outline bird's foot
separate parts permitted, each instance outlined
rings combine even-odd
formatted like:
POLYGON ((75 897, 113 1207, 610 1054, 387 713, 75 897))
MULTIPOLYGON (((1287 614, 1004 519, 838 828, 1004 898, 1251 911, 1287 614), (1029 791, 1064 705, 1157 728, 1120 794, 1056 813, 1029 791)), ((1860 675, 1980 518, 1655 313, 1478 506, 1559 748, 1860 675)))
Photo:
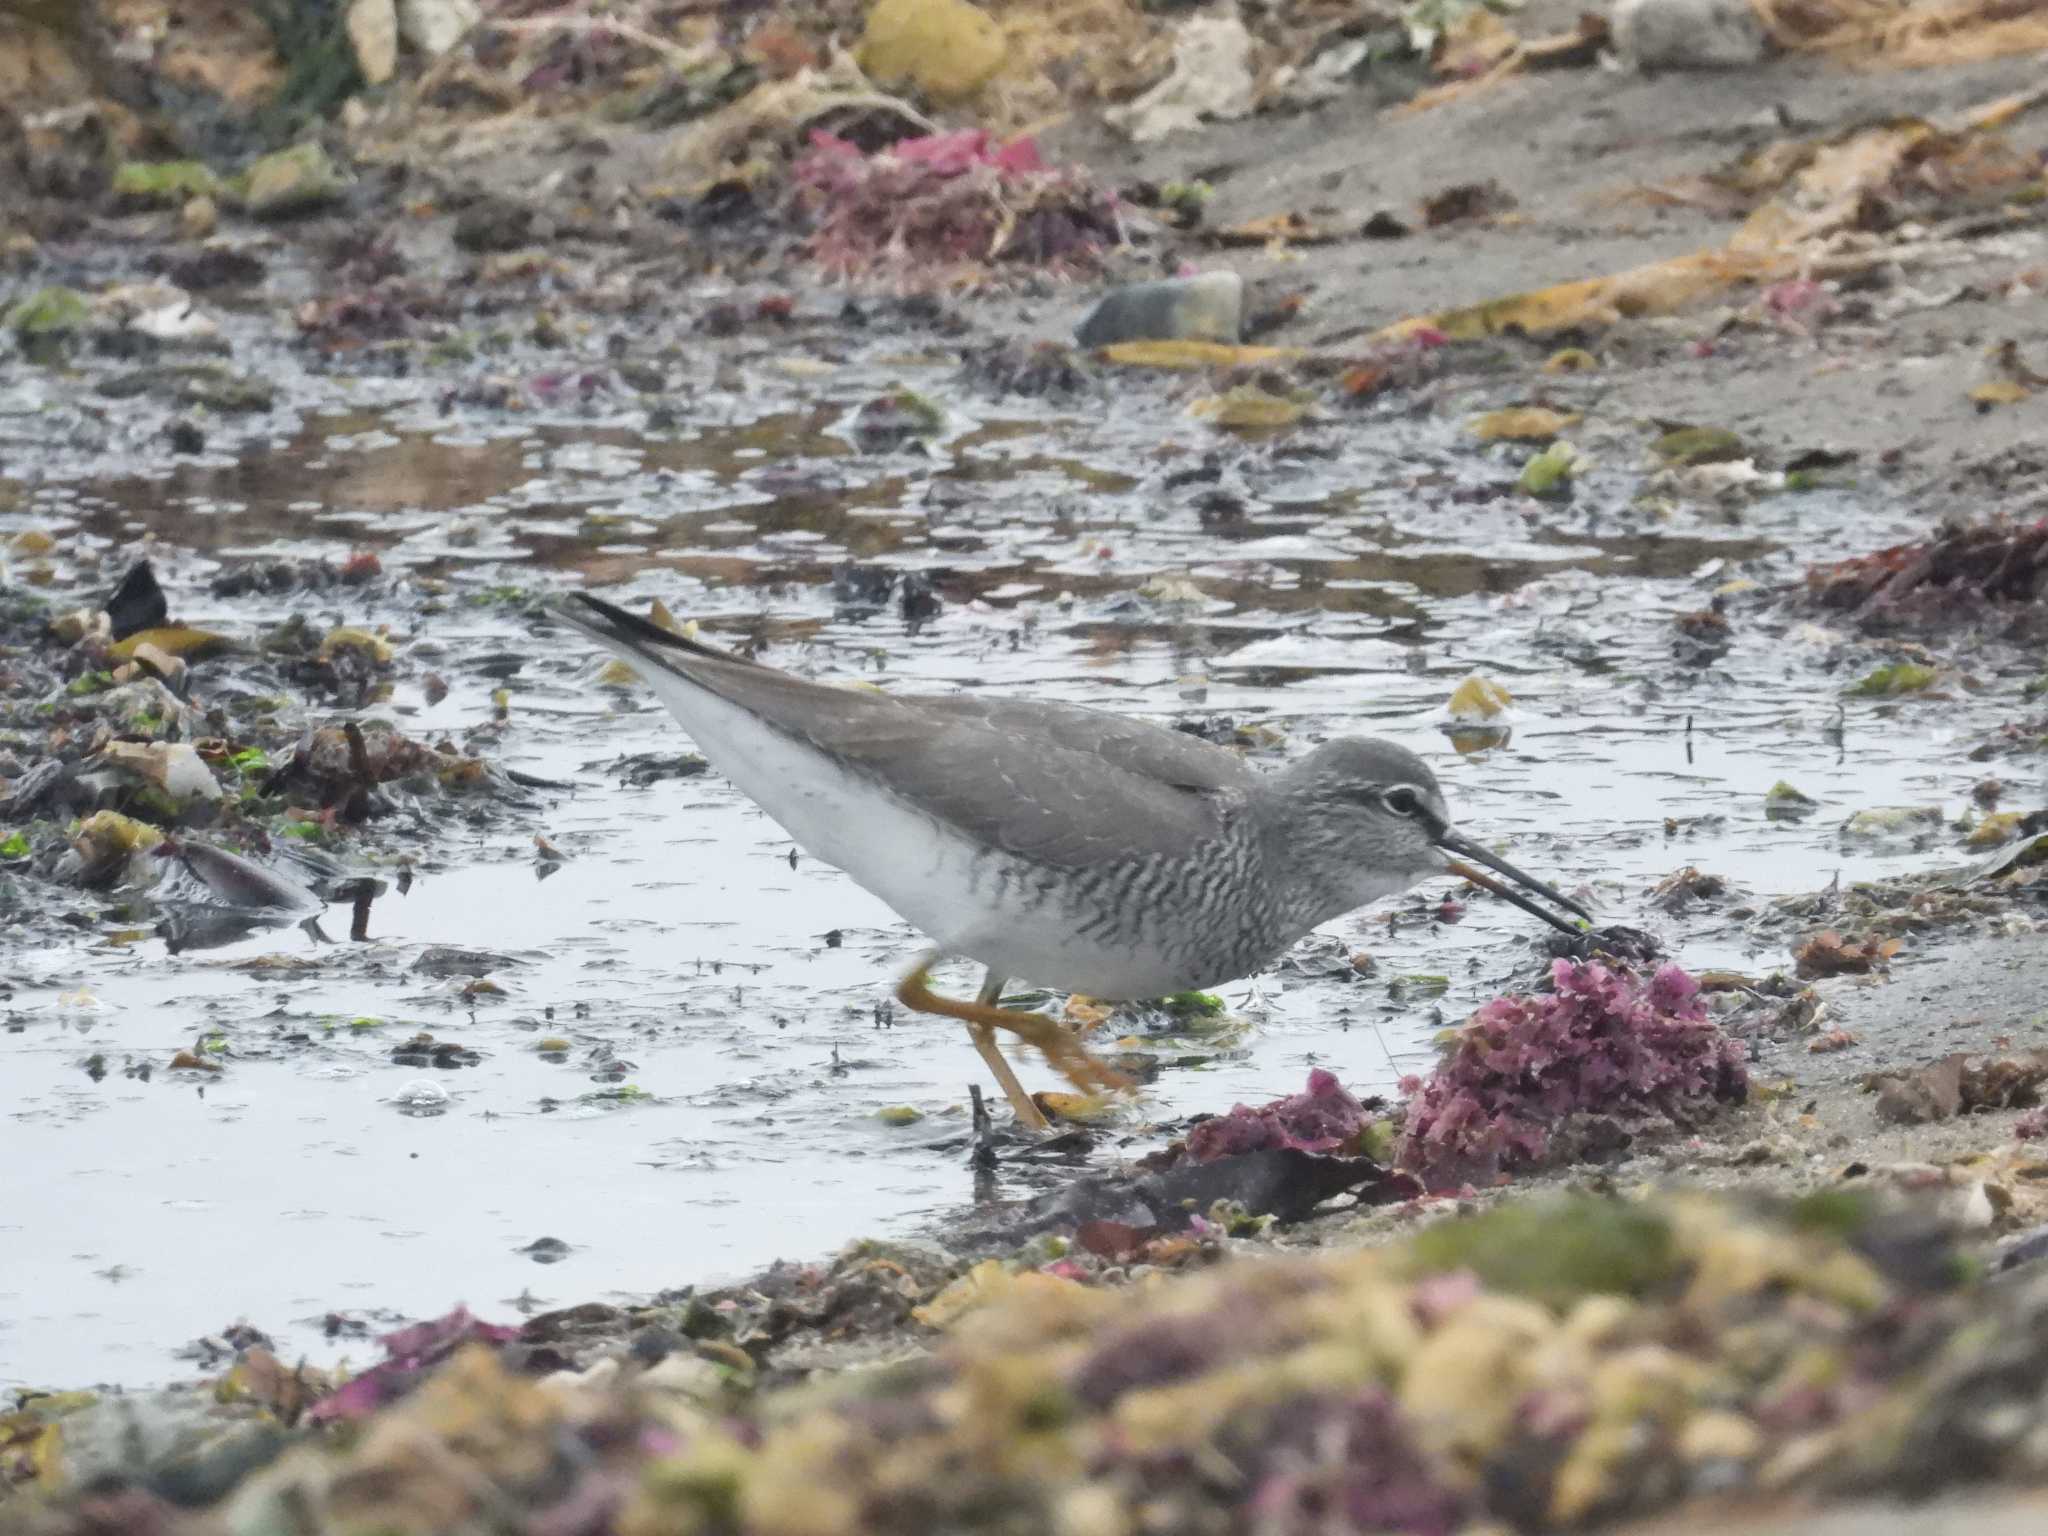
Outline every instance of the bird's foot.
MULTIPOLYGON (((993 1028, 1005 1029, 1035 1046, 1082 1093, 1114 1092, 1133 1086, 1128 1078, 1093 1057, 1059 1021, 1041 1014, 1006 1009, 992 1003, 942 997, 931 990, 929 983, 929 958, 907 975, 897 988, 897 1000, 912 1010, 953 1018, 968 1024, 979 1040, 983 1031, 993 1028)), ((1042 1114, 1027 1096, 1005 1084, 1005 1089, 1021 1121, 1039 1127, 1045 1124, 1042 1114)))

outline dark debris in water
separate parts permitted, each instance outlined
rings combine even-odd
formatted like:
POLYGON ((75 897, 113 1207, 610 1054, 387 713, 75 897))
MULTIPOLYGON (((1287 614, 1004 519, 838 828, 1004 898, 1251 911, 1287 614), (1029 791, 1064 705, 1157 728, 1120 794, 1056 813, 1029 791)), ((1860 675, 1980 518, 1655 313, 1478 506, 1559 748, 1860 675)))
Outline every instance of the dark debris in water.
POLYGON ((635 788, 643 788, 665 780, 695 778, 708 772, 710 767, 706 759, 695 753, 675 753, 662 751, 633 754, 584 764, 584 770, 601 772, 635 788))
POLYGON ((152 629, 167 623, 168 604, 149 561, 143 560, 130 567, 117 587, 101 606, 108 615, 111 640, 119 642, 139 632, 152 629))
MULTIPOLYGON (((474 746, 416 741, 385 722, 318 724, 324 697, 348 704, 383 702, 410 668, 385 630, 310 622, 302 610, 259 640, 182 622, 151 560, 130 563, 113 585, 87 567, 69 592, 49 582, 49 597, 0 607, 0 740, 0 815, 11 824, 0 845, 44 922, 93 924, 95 908, 77 904, 81 892, 142 930, 153 924, 172 953, 235 942, 255 929, 305 918, 331 899, 354 899, 359 907, 383 888, 316 852, 364 836, 382 819, 412 852, 426 836, 420 806, 451 794, 467 796, 480 814, 528 808, 535 793, 493 766, 474 746)), ((233 568, 216 589, 233 598, 366 586, 382 573, 377 555, 361 550, 339 561, 258 562, 233 568)))
POLYGON ((1552 958, 1580 960, 1602 959, 1627 965, 1640 965, 1660 960, 1664 954, 1663 946, 1655 936, 1643 930, 1625 925, 1612 924, 1586 930, 1574 937, 1554 932, 1545 933, 1542 942, 1552 958))
POLYGON ((2011 627, 2017 634, 2037 636, 2045 631, 2043 598, 2048 596, 2048 518, 2030 523, 1946 524, 1930 539, 1814 567, 1807 572, 1806 587, 1810 599, 1822 607, 1850 612, 1868 630, 1961 622, 1992 623, 2011 627))
POLYGON ((965 386, 992 398, 1023 398, 1067 404, 1102 394, 1107 386, 1083 353, 1063 343, 1045 341, 1029 343, 1006 339, 966 350, 958 376, 965 386))

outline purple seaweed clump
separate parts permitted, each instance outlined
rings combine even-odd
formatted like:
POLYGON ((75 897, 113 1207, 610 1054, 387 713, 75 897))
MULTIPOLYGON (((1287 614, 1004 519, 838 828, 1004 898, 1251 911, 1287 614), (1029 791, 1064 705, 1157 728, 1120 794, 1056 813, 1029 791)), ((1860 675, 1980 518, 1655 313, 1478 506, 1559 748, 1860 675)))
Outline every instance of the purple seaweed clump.
POLYGON ((1095 269, 1105 249, 1123 242, 1116 198, 1080 171, 1046 167, 1030 137, 998 145, 982 130, 961 130, 906 139, 870 154, 844 139, 819 131, 791 171, 800 203, 814 220, 810 253, 826 269, 847 274, 885 265, 942 267, 1003 261, 1067 272, 1095 269))
POLYGON ((1741 1047, 1708 1018, 1695 980, 1675 964, 1660 967, 1646 985, 1634 972, 1560 959, 1553 964, 1551 994, 1501 996, 1477 1010, 1432 1076, 1403 1080, 1410 1102, 1400 1161, 1436 1190, 1492 1181, 1504 1172, 1541 1161, 1558 1126, 1571 1116, 1590 1113, 1625 1120, 1661 1118, 1685 1124, 1695 1110, 1716 1102, 1741 1102, 1748 1089, 1741 1047))
POLYGON ((1192 1126, 1184 1142, 1187 1160, 1198 1162, 1272 1149, 1291 1149, 1320 1154, 1332 1153, 1355 1142, 1366 1124, 1365 1110, 1329 1070, 1312 1069, 1305 1090, 1254 1109, 1240 1104, 1225 1113, 1192 1126))
POLYGON ((480 1321, 460 1304, 449 1313, 387 1334, 380 1339, 387 1359, 356 1376, 312 1407, 308 1416, 314 1422, 360 1420, 410 1392, 431 1368, 473 1341, 495 1346, 517 1339, 520 1329, 480 1321))

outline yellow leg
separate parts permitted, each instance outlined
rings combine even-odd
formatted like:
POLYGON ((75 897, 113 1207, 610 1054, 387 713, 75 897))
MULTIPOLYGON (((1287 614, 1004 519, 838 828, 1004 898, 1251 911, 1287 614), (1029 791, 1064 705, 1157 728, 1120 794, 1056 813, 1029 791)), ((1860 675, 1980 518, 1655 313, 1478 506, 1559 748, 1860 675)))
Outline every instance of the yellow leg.
POLYGON ((1025 1089, 996 1044, 992 1025, 970 1022, 967 1027, 971 1040, 1004 1093, 1020 1123, 1032 1130, 1048 1129, 1049 1122, 1025 1089))
POLYGON ((1021 1121, 1038 1129, 1047 1122, 999 1053, 992 1030, 999 1028, 1010 1030, 1038 1048, 1075 1087, 1087 1094, 1131 1087, 1128 1079, 1095 1059, 1056 1021, 1042 1015, 1004 1009, 985 994, 1000 987, 993 977, 983 997, 972 1002, 942 997, 929 990, 929 968, 939 958, 936 953, 927 956, 904 977, 897 990, 897 999, 912 1010, 953 1018, 967 1024, 978 1051, 989 1065, 1021 1121))
MULTIPOLYGON (((1021 1124, 1032 1130, 1049 1129, 1048 1120, 1024 1088, 996 1042, 993 1027, 985 1023, 968 1023, 968 1031, 978 1053, 982 1056, 1021 1124)), ((976 1000, 979 1005, 992 1007, 1000 1003, 1005 980, 991 971, 987 972, 976 1000)))

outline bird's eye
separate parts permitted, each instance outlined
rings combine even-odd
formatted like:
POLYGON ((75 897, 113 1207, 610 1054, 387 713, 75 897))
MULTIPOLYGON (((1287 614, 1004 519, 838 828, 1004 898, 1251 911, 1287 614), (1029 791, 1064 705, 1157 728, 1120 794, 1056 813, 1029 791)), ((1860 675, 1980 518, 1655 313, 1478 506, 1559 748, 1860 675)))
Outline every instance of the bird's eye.
POLYGON ((1381 802, 1387 810, 1401 816, 1414 817, 1423 809, 1421 799, 1413 788, 1403 785, 1395 785, 1382 793, 1381 802))

